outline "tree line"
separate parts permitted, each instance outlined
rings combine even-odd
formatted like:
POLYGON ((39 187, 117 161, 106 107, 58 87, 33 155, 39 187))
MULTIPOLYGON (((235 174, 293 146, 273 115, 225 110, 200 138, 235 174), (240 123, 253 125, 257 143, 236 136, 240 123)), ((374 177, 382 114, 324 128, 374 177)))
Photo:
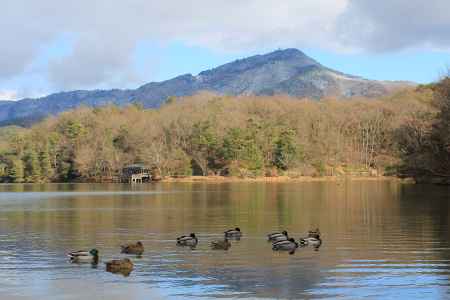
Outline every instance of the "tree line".
POLYGON ((424 179, 426 182, 430 177, 437 183, 443 183, 450 184, 450 78, 446 77, 439 82, 425 87, 432 90, 433 94, 432 111, 418 111, 402 124, 396 132, 396 138, 399 156, 403 160, 399 170, 399 174, 406 174, 415 177, 420 180, 424 179))
POLYGON ((285 175, 290 176, 312 176, 358 174, 373 172, 380 174, 433 175, 449 176, 450 171, 450 103, 450 79, 443 79, 439 83, 401 91, 381 99, 326 99, 319 101, 292 98, 285 96, 222 96, 206 93, 180 99, 170 98, 160 109, 144 109, 138 105, 124 107, 108 106, 97 108, 82 107, 47 119, 29 128, 0 128, 0 182, 42 182, 103 181, 117 177, 124 166, 141 163, 151 168, 155 174, 162 176, 215 175, 248 177, 285 175))

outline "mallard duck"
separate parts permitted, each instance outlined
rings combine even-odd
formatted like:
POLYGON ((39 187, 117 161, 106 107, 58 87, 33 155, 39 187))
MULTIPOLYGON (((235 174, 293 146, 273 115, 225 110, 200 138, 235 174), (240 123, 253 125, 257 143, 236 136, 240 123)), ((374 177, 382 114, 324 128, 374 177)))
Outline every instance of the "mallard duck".
POLYGON ((320 232, 319 228, 314 229, 316 230, 309 230, 308 233, 308 237, 316 238, 316 239, 320 238, 320 232))
POLYGON ((279 232, 268 234, 268 241, 273 242, 288 240, 288 234, 286 230, 285 230, 280 233, 281 232, 279 232))
POLYGON ((305 239, 307 238, 300 238, 298 242, 300 246, 307 246, 308 244, 307 240, 305 239))
POLYGON ((129 258, 123 258, 125 259, 116 260, 112 260, 105 263, 106 265, 106 269, 108 272, 117 273, 121 273, 125 275, 126 272, 128 274, 127 275, 132 271, 134 266, 132 262, 129 258))
POLYGON ((98 250, 97 249, 93 249, 89 251, 82 250, 71 252, 67 255, 72 263, 88 263, 97 264, 99 260, 98 250))
POLYGON ((231 243, 229 242, 227 238, 223 239, 225 240, 220 240, 211 242, 211 248, 215 250, 227 250, 231 247, 231 243))
POLYGON ((272 249, 275 251, 295 251, 299 246, 299 244, 292 238, 287 239, 289 240, 281 241, 277 242, 272 245, 272 249))
POLYGON ((224 232, 225 237, 230 238, 240 238, 242 235, 242 233, 239 227, 234 228, 236 229, 231 229, 224 232))
POLYGON ((323 241, 319 238, 321 237, 305 237, 307 238, 302 238, 300 239, 300 243, 303 245, 309 245, 315 247, 317 249, 321 246, 322 242, 323 241))
POLYGON ((192 233, 188 236, 181 236, 177 238, 177 245, 182 246, 186 246, 195 247, 198 243, 198 239, 195 234, 196 233, 192 233))
POLYGON ((143 251, 144 253, 144 248, 142 243, 140 241, 136 242, 138 243, 132 244, 121 245, 121 252, 127 254, 142 255, 143 251))

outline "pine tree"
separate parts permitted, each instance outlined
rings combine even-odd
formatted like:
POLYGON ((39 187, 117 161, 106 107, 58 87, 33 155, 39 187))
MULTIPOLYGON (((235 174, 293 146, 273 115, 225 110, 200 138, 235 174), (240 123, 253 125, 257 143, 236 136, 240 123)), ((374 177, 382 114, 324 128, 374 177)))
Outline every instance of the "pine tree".
POLYGON ((273 164, 278 168, 282 170, 287 170, 292 162, 295 160, 297 153, 297 146, 294 139, 295 137, 295 132, 289 129, 285 129, 280 135, 278 139, 275 144, 273 157, 274 159, 273 164))
POLYGON ((248 170, 249 170, 256 174, 264 167, 264 161, 262 152, 255 138, 256 133, 250 129, 246 128, 245 129, 237 128, 231 128, 225 136, 223 141, 222 152, 223 158, 230 163, 237 163, 248 170))

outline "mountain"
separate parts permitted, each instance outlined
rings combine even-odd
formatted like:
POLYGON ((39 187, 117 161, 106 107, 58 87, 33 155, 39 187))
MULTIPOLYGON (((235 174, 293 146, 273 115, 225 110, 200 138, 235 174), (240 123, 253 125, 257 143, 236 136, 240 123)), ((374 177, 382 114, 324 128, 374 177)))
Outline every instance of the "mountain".
POLYGON ((0 125, 17 124, 28 125, 49 115, 53 115, 83 105, 96 107, 108 104, 125 105, 135 103, 141 103, 146 108, 157 108, 170 96, 188 96, 204 90, 220 94, 235 95, 263 95, 286 94, 297 97, 321 98, 326 96, 349 97, 357 96, 374 97, 385 95, 393 89, 409 85, 404 82, 392 82, 368 80, 360 77, 349 75, 327 68, 297 49, 287 49, 275 51, 264 55, 258 55, 234 61, 210 70, 204 71, 195 76, 188 73, 166 81, 148 83, 136 89, 124 90, 115 89, 111 90, 77 91, 63 92, 36 99, 25 99, 18 101, 0 101, 0 125))

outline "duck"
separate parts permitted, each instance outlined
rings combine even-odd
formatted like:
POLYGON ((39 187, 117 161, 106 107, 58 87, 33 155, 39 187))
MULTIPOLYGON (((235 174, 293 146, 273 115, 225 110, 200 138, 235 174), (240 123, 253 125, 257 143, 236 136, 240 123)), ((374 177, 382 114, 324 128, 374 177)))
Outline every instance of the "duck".
POLYGON ((314 229, 316 230, 309 230, 308 233, 308 237, 316 238, 316 239, 320 238, 320 232, 319 228, 314 229))
POLYGON ((121 273, 125 275, 126 276, 133 270, 134 266, 133 262, 128 258, 123 258, 125 259, 112 260, 105 263, 106 265, 106 271, 114 273, 121 273))
POLYGON ((319 237, 308 237, 304 238, 301 238, 300 240, 300 244, 303 245, 308 245, 312 246, 317 249, 321 246, 322 242, 321 238, 319 237))
POLYGON ((188 236, 184 236, 184 235, 177 238, 177 245, 182 246, 186 246, 195 247, 198 243, 198 239, 195 234, 196 233, 192 233, 188 236))
POLYGON ((288 234, 286 230, 285 230, 281 232, 277 232, 266 235, 268 236, 268 241, 274 243, 274 242, 288 240, 288 234))
POLYGON ((236 229, 231 229, 224 232, 225 236, 225 237, 230 238, 240 238, 242 235, 242 233, 239 227, 234 228, 236 229))
POLYGON ((291 253, 292 255, 299 246, 299 242, 298 244, 293 238, 289 238, 288 240, 282 241, 277 242, 272 245, 272 250, 277 251, 289 251, 293 253, 291 253))
POLYGON ((87 263, 98 264, 99 259, 98 250, 96 249, 91 249, 90 251, 82 250, 72 252, 68 253, 69 260, 73 263, 87 263))
POLYGON ((144 248, 142 242, 138 241, 138 242, 134 244, 130 243, 132 244, 121 245, 121 253, 138 255, 142 255, 143 251, 144 253, 144 248))
POLYGON ((227 238, 223 239, 225 240, 220 240, 211 242, 211 248, 214 250, 228 250, 231 246, 231 244, 227 238))

